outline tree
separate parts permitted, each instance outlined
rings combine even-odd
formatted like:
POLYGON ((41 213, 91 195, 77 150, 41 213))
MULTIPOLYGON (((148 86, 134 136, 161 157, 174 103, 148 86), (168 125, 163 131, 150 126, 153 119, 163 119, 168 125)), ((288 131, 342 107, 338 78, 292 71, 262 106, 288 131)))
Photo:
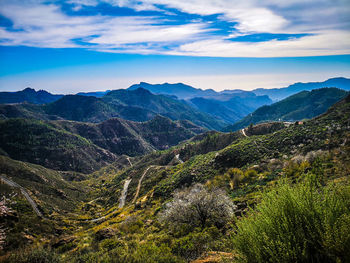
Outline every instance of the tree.
POLYGON ((216 226, 217 228, 221 228, 233 217, 233 203, 223 190, 215 188, 209 191, 201 184, 195 184, 194 186, 185 189, 174 194, 174 197, 173 201, 168 203, 165 210, 161 215, 161 220, 171 225, 176 228, 184 225, 192 227, 200 227, 203 229, 207 226, 216 226))

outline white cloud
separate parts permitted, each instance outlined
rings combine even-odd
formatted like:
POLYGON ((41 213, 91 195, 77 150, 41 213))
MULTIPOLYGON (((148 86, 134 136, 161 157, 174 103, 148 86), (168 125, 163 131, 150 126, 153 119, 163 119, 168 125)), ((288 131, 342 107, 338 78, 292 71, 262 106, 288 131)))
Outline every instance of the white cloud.
POLYGON ((102 35, 91 39, 88 42, 112 48, 114 47, 118 47, 123 44, 150 42, 170 42, 175 41, 188 40, 192 37, 201 33, 205 32, 204 25, 198 23, 196 24, 189 24, 177 26, 171 26, 151 25, 155 22, 152 19, 143 17, 123 17, 112 19, 105 23, 106 28, 103 32, 102 35))
POLYGON ((172 0, 145 0, 141 1, 135 0, 102 0, 116 6, 128 7, 137 10, 137 6, 143 6, 143 10, 158 8, 155 5, 161 5, 176 9, 189 14, 208 15, 220 14, 220 19, 228 21, 237 22, 236 29, 245 32, 284 33, 287 28, 291 28, 296 24, 307 23, 309 27, 323 27, 327 26, 332 29, 340 22, 349 24, 349 11, 350 5, 347 0, 262 0, 172 0))
POLYGON ((89 16, 68 16, 62 13, 57 5, 42 5, 38 4, 29 6, 21 5, 0 6, 0 13, 11 20, 18 31, 8 31, 0 27, 0 36, 3 45, 22 45, 40 47, 67 48, 68 47, 82 47, 75 43, 73 39, 79 39, 91 44, 98 44, 97 49, 119 48, 127 44, 135 44, 145 42, 164 42, 181 41, 193 39, 198 35, 207 31, 204 24, 196 23, 177 26, 153 25, 162 21, 155 17, 143 17, 135 16, 131 17, 89 16))
POLYGON ((12 5, 0 6, 0 13, 4 16, 10 19, 13 23, 13 27, 16 31, 8 31, 3 28, 0 28, 0 37, 4 45, 22 45, 40 47, 52 47, 56 48, 79 47, 71 40, 77 38, 84 37, 95 32, 96 30, 95 24, 99 22, 100 18, 98 17, 71 17, 64 15, 56 5, 46 5, 37 4, 33 5, 12 5))
POLYGON ((50 4, 45 4, 40 0, 21 1, 17 0, 1 0, 0 5, 0 14, 10 19, 13 23, 13 30, 7 30, 0 26, 1 45, 20 45, 57 48, 78 47, 88 48, 106 52, 183 55, 233 57, 258 57, 311 56, 345 54, 350 54, 350 3, 346 0, 290 0, 286 1, 272 0, 145 0, 71 0, 67 2, 75 5, 74 10, 78 10, 86 6, 96 6, 101 2, 108 3, 114 6, 131 8, 137 11, 150 10, 168 13, 170 10, 160 10, 164 7, 173 8, 189 14, 208 15, 218 14, 218 19, 230 22, 235 22, 234 28, 225 35, 215 35, 215 23, 203 22, 197 20, 179 25, 165 25, 159 17, 146 17, 140 16, 118 17, 100 15, 90 16, 77 16, 64 14, 56 0, 50 4), (284 33, 295 34, 306 33, 310 35, 298 39, 274 40, 259 42, 236 42, 227 39, 241 35, 248 35, 253 33, 284 33))

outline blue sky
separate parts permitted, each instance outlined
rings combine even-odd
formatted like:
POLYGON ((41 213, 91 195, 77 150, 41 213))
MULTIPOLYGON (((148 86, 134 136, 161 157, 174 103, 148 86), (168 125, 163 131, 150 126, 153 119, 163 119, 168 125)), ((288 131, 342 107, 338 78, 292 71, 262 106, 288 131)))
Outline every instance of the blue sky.
POLYGON ((146 0, 142 1, 126 0, 79 0, 57 1, 31 0, 0 0, 0 90, 19 90, 29 86, 36 89, 45 89, 53 92, 68 93, 84 91, 126 88, 131 84, 146 81, 154 83, 167 82, 184 82, 199 88, 212 88, 217 90, 241 88, 245 89, 282 87, 297 81, 322 81, 331 77, 341 76, 350 77, 350 2, 346 0, 247 0, 243 1, 231 0, 146 0))

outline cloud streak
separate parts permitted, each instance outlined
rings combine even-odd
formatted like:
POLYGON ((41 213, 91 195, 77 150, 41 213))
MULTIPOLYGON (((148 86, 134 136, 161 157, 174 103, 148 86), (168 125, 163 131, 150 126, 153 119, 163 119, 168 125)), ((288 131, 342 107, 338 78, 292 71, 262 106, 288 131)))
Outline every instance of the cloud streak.
POLYGON ((27 46, 51 48, 86 48, 103 52, 183 55, 198 56, 237 57, 287 57, 350 54, 350 4, 343 0, 332 0, 311 1, 291 0, 287 1, 267 0, 263 1, 253 0, 240 1, 236 0, 146 0, 141 1, 131 0, 78 0, 43 2, 39 0, 23 1, 4 0, 0 4, 0 14, 12 22, 11 26, 0 25, 0 44, 10 46, 27 46), (290 38, 280 40, 272 38, 258 41, 236 41, 235 36, 247 36, 260 33, 275 34, 291 34, 290 38), (78 12, 92 7, 99 11, 102 4, 111 8, 123 10, 129 9, 137 12, 131 15, 120 15, 104 14, 102 9, 96 14, 79 14, 78 12), (186 20, 178 17, 194 15, 198 19, 186 20), (70 6, 71 11, 67 13, 62 4, 70 6), (145 15, 144 11, 152 11, 154 15, 145 15), (301 37, 292 37, 297 34, 308 34, 301 37), (227 25, 223 30, 221 26, 222 22, 227 25), (180 12, 181 16, 176 16, 173 12, 180 12))

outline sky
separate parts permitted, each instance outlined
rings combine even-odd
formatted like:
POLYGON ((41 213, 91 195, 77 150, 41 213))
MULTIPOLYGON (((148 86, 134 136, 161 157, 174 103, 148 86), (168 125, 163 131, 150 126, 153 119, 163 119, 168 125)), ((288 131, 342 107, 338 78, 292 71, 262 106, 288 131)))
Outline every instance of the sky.
POLYGON ((218 91, 226 89, 280 88, 296 82, 322 81, 334 77, 350 77, 350 0, 164 0, 47 0, 0 0, 0 91, 13 91, 31 87, 35 89, 43 89, 56 93, 75 93, 81 91, 92 91, 125 88, 142 81, 153 83, 176 83, 181 82, 203 89, 211 88, 218 91))

